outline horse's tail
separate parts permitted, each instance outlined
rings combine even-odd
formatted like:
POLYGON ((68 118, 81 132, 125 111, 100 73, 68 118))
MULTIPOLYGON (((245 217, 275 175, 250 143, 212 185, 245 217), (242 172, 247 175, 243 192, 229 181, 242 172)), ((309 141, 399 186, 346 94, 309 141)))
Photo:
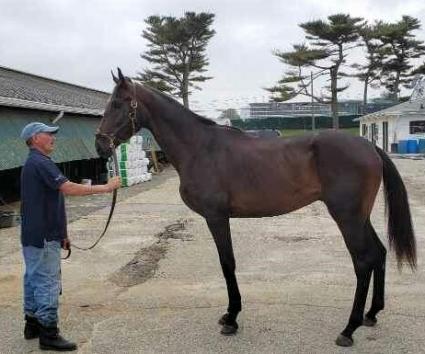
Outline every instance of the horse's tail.
POLYGON ((383 164, 383 177, 386 211, 388 219, 388 235, 390 247, 394 248, 399 268, 401 268, 403 261, 407 261, 412 269, 416 269, 416 243, 412 224, 407 192, 401 177, 396 167, 387 154, 377 146, 376 149, 382 160, 383 164))

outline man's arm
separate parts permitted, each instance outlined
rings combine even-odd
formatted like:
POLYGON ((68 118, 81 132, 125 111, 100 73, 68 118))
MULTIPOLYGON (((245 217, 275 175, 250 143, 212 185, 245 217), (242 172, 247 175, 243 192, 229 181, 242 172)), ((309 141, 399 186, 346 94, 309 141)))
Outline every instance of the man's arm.
POLYGON ((86 185, 75 183, 68 181, 64 182, 59 188, 60 191, 66 195, 76 196, 80 196, 96 194, 107 193, 111 192, 115 189, 119 188, 121 184, 121 181, 119 177, 114 177, 109 180, 107 184, 101 185, 86 185))

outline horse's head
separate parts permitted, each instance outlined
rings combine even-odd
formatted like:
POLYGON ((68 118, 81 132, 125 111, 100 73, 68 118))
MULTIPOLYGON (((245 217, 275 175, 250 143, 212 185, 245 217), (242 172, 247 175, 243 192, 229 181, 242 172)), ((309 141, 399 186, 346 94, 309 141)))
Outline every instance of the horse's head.
POLYGON ((116 148, 121 143, 127 140, 141 128, 142 122, 138 121, 138 116, 140 116, 140 108, 138 105, 136 94, 136 84, 122 74, 121 70, 118 67, 118 78, 112 73, 113 79, 116 85, 110 98, 107 103, 104 114, 97 131, 96 136, 96 148, 99 155, 106 158, 112 155, 112 149, 116 148))

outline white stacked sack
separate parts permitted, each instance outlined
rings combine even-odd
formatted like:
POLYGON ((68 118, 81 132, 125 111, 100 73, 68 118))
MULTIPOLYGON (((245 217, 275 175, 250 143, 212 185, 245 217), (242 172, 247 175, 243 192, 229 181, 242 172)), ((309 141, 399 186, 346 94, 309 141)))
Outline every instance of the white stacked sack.
MULTIPOLYGON (((119 174, 121 178, 122 186, 131 186, 142 182, 149 181, 152 177, 151 173, 148 172, 148 168, 149 160, 146 156, 146 152, 142 148, 142 144, 143 140, 142 136, 133 136, 128 143, 123 143, 117 147, 116 151, 119 169, 119 174)), ((112 170, 111 166, 109 170, 112 170)))

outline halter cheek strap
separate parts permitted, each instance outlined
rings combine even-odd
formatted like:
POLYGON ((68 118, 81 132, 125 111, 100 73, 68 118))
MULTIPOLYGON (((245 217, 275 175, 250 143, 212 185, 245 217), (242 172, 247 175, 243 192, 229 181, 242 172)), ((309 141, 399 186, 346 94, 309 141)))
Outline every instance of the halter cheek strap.
POLYGON ((137 108, 138 104, 136 99, 134 98, 133 98, 130 103, 130 107, 132 108, 132 111, 129 112, 128 116, 131 122, 132 126, 132 135, 135 135, 136 133, 136 120, 137 108))

